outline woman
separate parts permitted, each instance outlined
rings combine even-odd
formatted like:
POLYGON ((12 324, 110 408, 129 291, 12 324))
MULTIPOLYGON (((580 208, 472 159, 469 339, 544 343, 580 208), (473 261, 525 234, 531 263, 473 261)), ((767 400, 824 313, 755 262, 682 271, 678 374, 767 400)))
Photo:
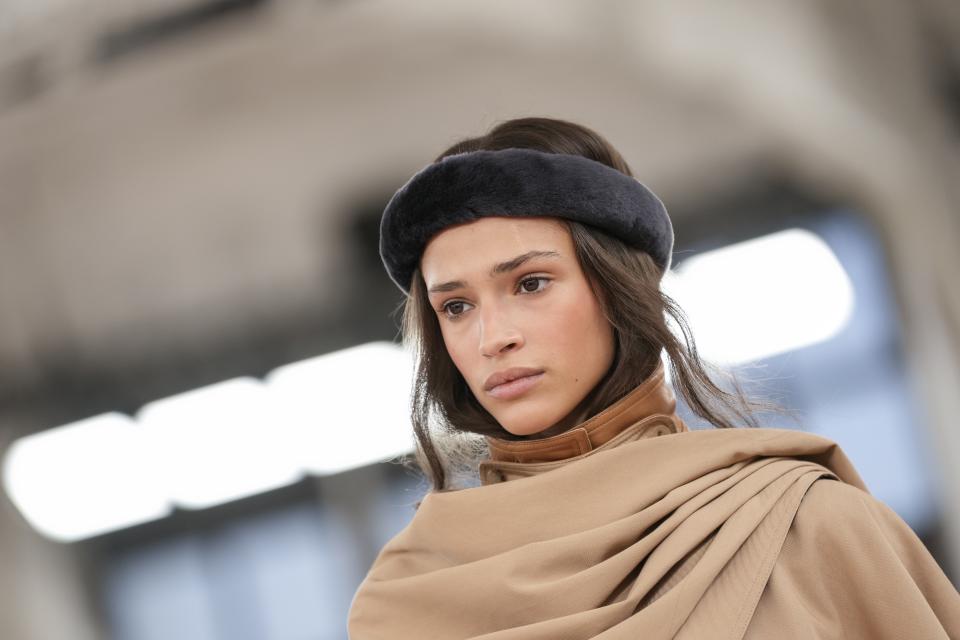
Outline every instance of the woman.
POLYGON ((661 201, 634 178, 620 154, 598 134, 574 123, 540 117, 504 122, 484 136, 455 144, 398 190, 383 213, 380 246, 385 268, 406 297, 404 335, 418 354, 412 415, 420 465, 433 484, 410 524, 384 547, 354 598, 347 626, 353 639, 808 638, 960 638, 960 596, 906 523, 871 495, 836 443, 801 431, 757 428, 750 412, 768 406, 722 390, 709 378, 680 312, 658 286, 671 261, 673 230, 661 201), (676 413, 676 397, 665 380, 662 352, 670 361, 673 382, 694 412, 718 428, 690 431, 676 413), (452 480, 465 470, 478 476, 480 486, 456 487, 452 480), (483 457, 477 469, 465 464, 478 449, 483 457), (667 316, 677 321, 682 341, 667 326, 667 316))

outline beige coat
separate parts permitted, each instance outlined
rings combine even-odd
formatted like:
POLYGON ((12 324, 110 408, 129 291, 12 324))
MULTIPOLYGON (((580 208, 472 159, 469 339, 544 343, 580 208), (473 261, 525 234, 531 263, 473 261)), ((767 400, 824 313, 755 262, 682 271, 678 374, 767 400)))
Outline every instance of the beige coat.
POLYGON ((535 640, 703 638, 714 639, 960 639, 960 596, 911 529, 890 509, 870 495, 840 447, 827 439, 798 431, 774 429, 712 429, 690 432, 675 414, 675 398, 663 379, 662 366, 642 385, 598 415, 562 435, 536 441, 510 442, 491 439, 491 459, 481 466, 482 487, 427 495, 410 524, 384 547, 355 595, 347 623, 352 640, 535 640))

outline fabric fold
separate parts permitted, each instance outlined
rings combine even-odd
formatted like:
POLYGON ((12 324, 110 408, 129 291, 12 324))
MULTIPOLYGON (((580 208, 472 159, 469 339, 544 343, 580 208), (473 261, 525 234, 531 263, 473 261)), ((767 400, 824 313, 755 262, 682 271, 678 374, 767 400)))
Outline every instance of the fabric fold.
MULTIPOLYGON (((873 501, 850 462, 834 442, 812 434, 778 429, 713 429, 639 439, 596 450, 536 475, 459 491, 427 494, 411 523, 384 547, 354 598, 348 623, 351 639, 462 638, 497 640, 608 638, 744 638, 805 496, 813 485, 842 486, 873 501)), ((872 560, 850 547, 837 561, 853 567, 872 560)), ((956 591, 938 583, 943 601, 957 604, 956 591)), ((807 615, 799 606, 780 615, 807 615)))

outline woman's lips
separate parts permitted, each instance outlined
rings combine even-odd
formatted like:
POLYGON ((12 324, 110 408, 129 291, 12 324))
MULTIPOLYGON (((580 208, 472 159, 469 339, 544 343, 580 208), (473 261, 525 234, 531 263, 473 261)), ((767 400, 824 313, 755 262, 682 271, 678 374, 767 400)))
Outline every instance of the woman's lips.
POLYGON ((505 400, 512 399, 521 395, 538 384, 545 373, 539 373, 515 379, 509 382, 498 385, 488 390, 487 393, 496 398, 505 400))

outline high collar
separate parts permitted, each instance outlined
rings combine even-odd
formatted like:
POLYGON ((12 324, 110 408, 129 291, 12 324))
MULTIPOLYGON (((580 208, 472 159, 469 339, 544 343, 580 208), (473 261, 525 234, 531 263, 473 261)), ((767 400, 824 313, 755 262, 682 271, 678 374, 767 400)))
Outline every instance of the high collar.
POLYGON ((629 427, 653 415, 661 415, 671 418, 667 422, 673 425, 673 432, 686 431, 686 426, 676 414, 676 397, 671 387, 666 384, 663 361, 658 361, 658 365, 652 374, 626 395, 589 419, 556 436, 531 440, 514 441, 491 437, 486 438, 490 451, 490 460, 494 462, 532 463, 553 462, 579 456, 601 446, 629 427))

